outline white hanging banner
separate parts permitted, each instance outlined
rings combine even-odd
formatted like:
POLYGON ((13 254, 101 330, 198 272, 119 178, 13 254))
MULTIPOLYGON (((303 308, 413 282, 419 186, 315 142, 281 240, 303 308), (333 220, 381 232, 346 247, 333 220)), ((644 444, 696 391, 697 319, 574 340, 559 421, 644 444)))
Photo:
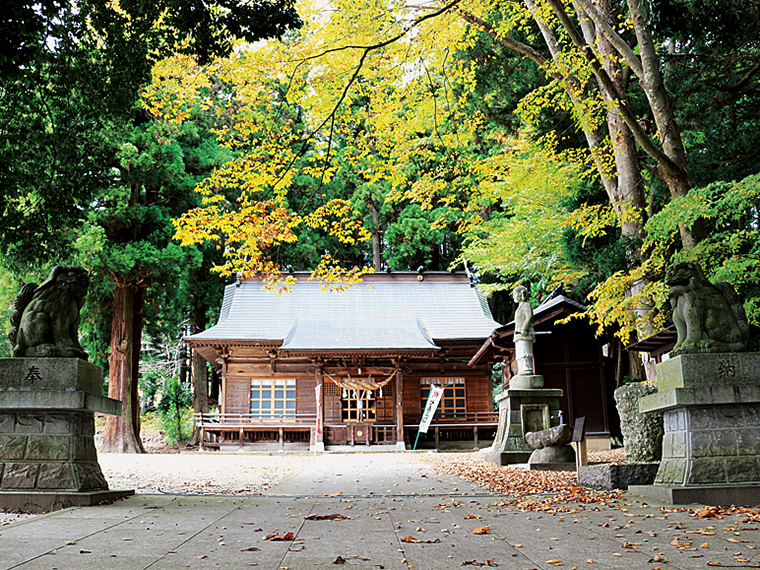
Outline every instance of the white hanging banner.
POLYGON ((427 402, 419 425, 418 432, 427 433, 427 432, 445 389, 441 386, 431 385, 427 402))
POLYGON ((317 434, 320 435, 322 434, 321 408, 321 392, 323 384, 318 382, 315 387, 316 405, 317 414, 316 415, 316 426, 317 434))

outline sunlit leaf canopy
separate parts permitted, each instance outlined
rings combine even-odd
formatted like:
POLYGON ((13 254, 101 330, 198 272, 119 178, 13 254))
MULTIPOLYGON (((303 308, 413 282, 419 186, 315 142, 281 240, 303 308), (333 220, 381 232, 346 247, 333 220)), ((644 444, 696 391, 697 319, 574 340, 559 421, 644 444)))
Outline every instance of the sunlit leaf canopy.
MULTIPOLYGON (((384 207, 428 212, 426 229, 455 228, 467 245, 455 262, 469 261, 507 286, 530 280, 537 295, 563 284, 584 296, 590 291, 591 314, 602 326, 617 328, 622 338, 661 326, 666 295, 657 280, 672 250, 664 258, 642 244, 647 220, 669 199, 656 196, 656 182, 671 198, 688 193, 682 166, 674 162, 680 142, 665 139, 642 106, 644 95, 632 79, 625 94, 600 85, 598 67, 641 80, 641 54, 619 44, 605 52, 601 46, 575 47, 567 27, 559 24, 559 1, 454 0, 448 3, 342 2, 297 5, 305 26, 280 40, 237 45, 234 55, 201 67, 189 57, 174 57, 155 66, 153 83, 143 90, 144 106, 154 117, 181 122, 191 108, 200 107, 216 118, 218 140, 236 156, 198 186, 204 205, 177 220, 177 237, 184 244, 212 241, 225 255, 226 263, 215 268, 223 274, 264 274, 274 287, 281 282, 281 267, 272 252, 283 244, 293 243, 304 226, 319 230, 343 243, 359 244, 372 237, 359 201, 326 190, 332 182, 349 177, 378 192, 384 207), (493 111, 506 92, 484 87, 482 68, 496 56, 473 57, 484 37, 507 46, 532 65, 538 77, 521 91, 511 109, 518 122, 494 121, 493 111), (625 150, 611 119, 620 112, 637 143, 625 150), (548 124, 568 116, 571 126, 548 124)), ((346 265, 338 253, 327 248, 315 274, 330 279, 359 279, 370 263, 346 265)), ((634 37, 636 1, 614 7, 612 36, 634 37)), ((683 246, 695 247, 690 226, 704 217, 676 223, 683 246)), ((647 93, 651 109, 657 94, 647 93)), ((652 34, 671 32, 659 26, 652 34)))
MULTIPOLYGON (((553 189, 550 169, 560 172, 565 168, 549 143, 531 149, 517 148, 507 132, 484 128, 487 119, 470 104, 476 90, 475 63, 460 55, 475 42, 475 32, 454 10, 458 2, 438 6, 371 2, 336 2, 319 7, 301 3, 298 8, 307 25, 282 40, 239 45, 233 56, 202 67, 186 56, 163 61, 153 69, 153 83, 143 90, 143 107, 155 116, 181 122, 193 106, 201 106, 217 116, 219 141, 238 155, 198 186, 204 205, 177 220, 177 237, 185 244, 212 241, 225 252, 227 262, 216 269, 223 273, 266 274, 275 282, 281 269, 270 257, 272 247, 296 239, 294 229, 302 223, 318 228, 348 244, 370 238, 351 203, 326 197, 322 188, 335 176, 348 169, 367 183, 386 183, 385 203, 414 204, 437 215, 431 226, 454 224, 463 235, 482 225, 485 210, 494 207, 526 216, 524 198, 532 194, 531 204, 547 213, 545 232, 559 232, 565 223, 561 211, 552 211, 546 200, 561 201, 563 195, 528 191, 518 182, 505 183, 516 156, 531 152, 545 157, 551 165, 531 184, 553 189), (288 196, 296 180, 303 182, 305 176, 317 199, 309 213, 292 211, 288 196)), ((328 274, 338 279, 342 269, 353 278, 363 270, 342 267, 328 251, 318 270, 323 277, 326 264, 334 269, 328 274)), ((525 16, 519 9, 512 17, 517 26, 525 16)))

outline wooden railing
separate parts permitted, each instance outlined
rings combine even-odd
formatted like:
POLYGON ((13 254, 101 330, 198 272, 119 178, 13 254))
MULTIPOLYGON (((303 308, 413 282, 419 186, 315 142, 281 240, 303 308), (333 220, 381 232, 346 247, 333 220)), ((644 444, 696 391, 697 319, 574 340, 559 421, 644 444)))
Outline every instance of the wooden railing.
MULTIPOLYGON (((467 425, 487 425, 489 424, 498 425, 498 412, 461 412, 463 413, 435 415, 430 426, 452 426, 463 427, 467 425)), ((405 427, 418 427, 421 417, 422 416, 405 416, 405 427)))
MULTIPOLYGON (((274 413, 264 416, 239 413, 217 413, 195 413, 195 425, 201 430, 201 449, 218 449, 220 445, 237 445, 242 451, 245 444, 253 444, 261 442, 277 442, 282 449, 286 443, 302 442, 314 444, 316 440, 316 414, 293 413, 274 413)), ((476 448, 482 433, 491 438, 498 423, 498 414, 493 412, 469 412, 471 413, 450 414, 435 418, 429 428, 437 448, 441 437, 460 440, 472 439, 476 448), (479 428, 488 430, 479 433, 479 428)), ((341 423, 324 425, 326 443, 339 443, 353 445, 394 444, 397 437, 396 426, 392 424, 354 423, 341 423)), ((408 434, 416 434, 420 417, 407 417, 404 427, 408 434)))
POLYGON ((249 426, 253 427, 262 426, 281 425, 285 424, 288 425, 311 426, 316 424, 316 414, 292 413, 274 413, 265 415, 259 414, 253 416, 249 413, 247 414, 233 413, 198 413, 194 414, 195 425, 199 427, 214 428, 212 427, 241 426, 249 426))
MULTIPOLYGON (((278 424, 311 425, 316 424, 316 414, 294 413, 296 414, 274 413, 263 416, 259 414, 255 415, 236 413, 217 413, 198 413, 194 414, 196 426, 212 427, 219 424, 228 425, 249 425, 253 426, 278 424)), ((459 426, 467 424, 498 424, 498 412, 468 412, 465 413, 437 415, 433 420, 432 425, 455 425, 459 426)), ((419 424, 420 416, 406 416, 405 427, 415 427, 419 424)))

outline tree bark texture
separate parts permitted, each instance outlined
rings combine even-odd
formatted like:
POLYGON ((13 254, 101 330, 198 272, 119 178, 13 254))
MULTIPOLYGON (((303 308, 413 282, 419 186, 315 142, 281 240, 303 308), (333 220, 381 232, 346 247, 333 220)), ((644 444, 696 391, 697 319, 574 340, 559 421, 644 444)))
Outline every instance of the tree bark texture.
POLYGON ((210 389, 209 400, 216 403, 218 405, 220 401, 221 381, 219 375, 214 368, 211 372, 210 389))
MULTIPOLYGON (((613 146, 615 170, 611 171, 600 151, 605 136, 602 130, 597 130, 588 125, 580 125, 585 137, 609 200, 620 222, 623 235, 632 238, 641 238, 643 234, 645 198, 643 184, 634 137, 617 108, 611 105, 606 115, 606 126, 613 146)), ((583 36, 587 44, 596 45, 608 54, 612 56, 612 46, 603 37, 592 21, 585 17, 580 7, 576 6, 583 36)), ((526 4, 533 14, 552 57, 556 59, 561 55, 562 49, 553 31, 539 15, 533 0, 526 0, 526 4)), ((608 73, 618 88, 618 92, 623 92, 623 77, 621 64, 612 57, 606 57, 604 61, 608 73)), ((577 108, 583 108, 583 96, 575 87, 578 83, 576 78, 567 76, 560 78, 570 99, 577 108)), ((599 85, 600 91, 610 99, 603 86, 599 85)), ((606 3, 601 6, 606 8, 606 3)))
MULTIPOLYGON (((193 393, 193 408, 195 413, 207 413, 209 410, 209 398, 207 366, 206 361, 200 354, 194 350, 192 351, 191 370, 193 393)), ((195 333, 203 331, 207 327, 206 307, 202 306, 196 312, 192 332, 195 333)), ((194 428, 191 444, 196 445, 200 442, 200 429, 194 426, 194 428)))
POLYGON ((140 431, 138 380, 140 345, 142 326, 142 309, 144 298, 144 289, 127 285, 118 285, 114 295, 114 301, 111 334, 111 353, 109 359, 109 384, 108 397, 122 401, 122 416, 107 416, 105 427, 104 438, 100 451, 119 453, 144 453, 139 431, 140 431))
POLYGON ((378 208, 374 201, 371 201, 369 206, 373 225, 372 234, 373 267, 375 272, 381 272, 381 247, 378 208))

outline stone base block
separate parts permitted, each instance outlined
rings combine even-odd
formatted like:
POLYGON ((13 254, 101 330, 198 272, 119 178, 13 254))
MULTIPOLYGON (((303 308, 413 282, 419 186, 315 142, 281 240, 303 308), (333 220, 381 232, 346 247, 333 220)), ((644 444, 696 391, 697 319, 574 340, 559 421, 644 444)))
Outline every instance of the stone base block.
POLYGON ((102 396, 103 370, 98 366, 77 358, 0 358, 0 409, 17 410, 25 410, 30 413, 43 410, 49 412, 56 410, 72 411, 85 410, 113 415, 121 415, 121 402, 102 396))
POLYGON ((71 492, 100 491, 109 490, 98 461, 77 463, 65 462, 51 462, 19 461, 13 462, 0 463, 0 491, 27 491, 36 490, 44 492, 71 492))
POLYGON ((560 445, 558 446, 545 447, 534 450, 528 460, 529 464, 537 463, 544 464, 567 463, 571 463, 575 465, 576 458, 574 449, 569 445, 560 445))
POLYGON ((103 382, 103 372, 102 368, 86 361, 76 358, 1 358, 0 363, 0 391, 20 392, 39 391, 68 392, 75 392, 80 391, 100 395, 103 382))
POLYGON ((630 485, 628 491, 633 494, 650 499, 672 504, 697 504, 715 506, 757 506, 760 502, 760 484, 755 485, 688 486, 652 485, 630 485))
POLYGON ((560 424, 559 403, 564 391, 560 389, 515 389, 511 387, 496 397, 499 407, 499 424, 494 442, 486 453, 485 459, 488 464, 507 465, 527 462, 532 450, 525 440, 525 433, 532 431, 540 431, 560 424))
POLYGON ((97 453, 94 443, 94 415, 92 411, 0 410, 0 491, 74 492, 107 490, 108 486, 97 461, 97 453))
POLYGON ((615 489, 627 489, 632 485, 650 485, 654 482, 660 462, 644 462, 640 463, 617 464, 606 463, 582 466, 578 470, 578 483, 585 487, 610 490, 615 489))
POLYGON ((540 389, 544 387, 544 378, 540 375, 517 375, 511 378, 509 388, 512 389, 522 390, 531 389, 540 389))
POLYGON ((553 471, 576 471, 576 462, 559 462, 557 463, 529 463, 528 467, 530 470, 553 471))
POLYGON ((528 461, 528 465, 529 469, 534 470, 566 471, 576 471, 575 453, 574 449, 569 445, 561 445, 537 449, 533 451, 528 461))
POLYGON ((484 458, 486 463, 494 465, 509 465, 527 463, 530 456, 530 452, 501 452, 490 448, 485 452, 485 456, 484 458))
POLYGON ((81 492, 48 492, 30 491, 26 492, 18 491, 0 491, 0 510, 4 510, 16 512, 45 513, 77 506, 93 506, 108 503, 134 495, 135 490, 107 490, 103 491, 81 492))

